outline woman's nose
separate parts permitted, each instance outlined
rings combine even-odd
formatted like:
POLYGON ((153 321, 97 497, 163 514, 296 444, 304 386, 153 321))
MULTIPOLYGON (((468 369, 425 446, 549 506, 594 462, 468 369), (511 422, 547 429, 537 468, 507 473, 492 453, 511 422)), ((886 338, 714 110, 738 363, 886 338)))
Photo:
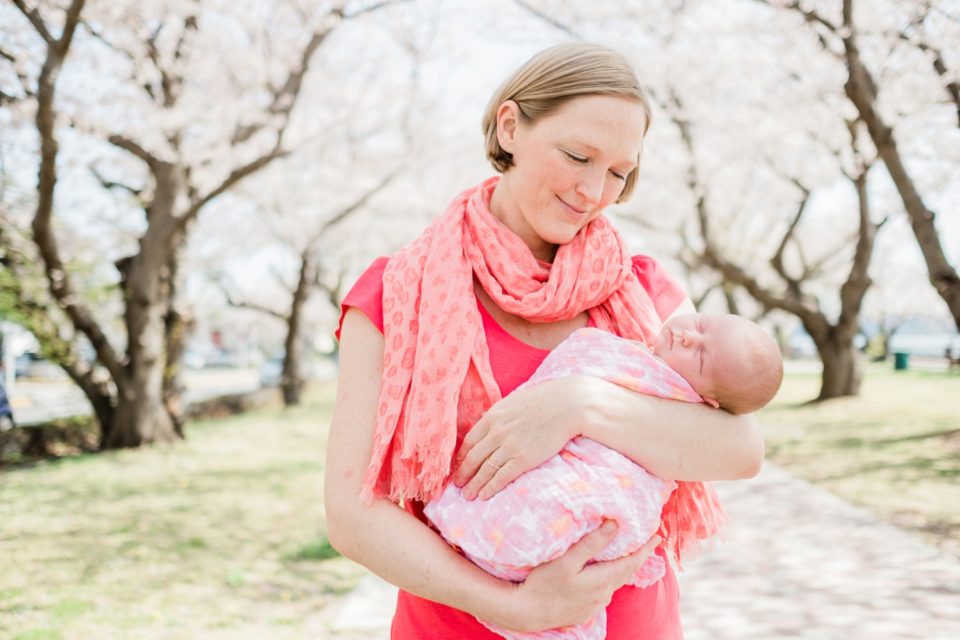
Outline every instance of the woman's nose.
POLYGON ((603 196, 604 186, 604 176, 602 172, 596 171, 585 171, 578 182, 577 189, 578 194, 582 197, 589 203, 594 205, 600 202, 603 196))

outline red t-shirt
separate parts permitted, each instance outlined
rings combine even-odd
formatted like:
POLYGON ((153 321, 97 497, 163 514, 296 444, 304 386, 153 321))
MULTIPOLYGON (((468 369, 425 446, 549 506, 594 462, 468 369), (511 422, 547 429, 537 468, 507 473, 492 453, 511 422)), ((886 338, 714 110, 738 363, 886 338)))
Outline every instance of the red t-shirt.
MULTIPOLYGON (((679 614, 679 595, 675 574, 667 562, 667 574, 659 582, 644 589, 626 585, 617 591, 607 609, 607 640, 669 640, 683 638, 679 614)), ((472 615, 400 590, 391 631, 391 640, 497 640, 501 638, 480 624, 472 615)), ((495 321, 478 301, 489 350, 492 372, 504 397, 529 378, 550 351, 530 346, 510 335, 495 321)), ((344 315, 349 307, 355 307, 363 311, 379 330, 383 331, 382 293, 383 289, 382 277, 388 258, 382 257, 375 260, 361 276, 342 302, 340 322, 335 335, 339 339, 344 315)), ((633 270, 639 281, 650 296, 660 317, 666 319, 686 297, 682 288, 650 256, 633 256, 633 270)), ((423 521, 422 504, 408 505, 408 510, 423 521)))

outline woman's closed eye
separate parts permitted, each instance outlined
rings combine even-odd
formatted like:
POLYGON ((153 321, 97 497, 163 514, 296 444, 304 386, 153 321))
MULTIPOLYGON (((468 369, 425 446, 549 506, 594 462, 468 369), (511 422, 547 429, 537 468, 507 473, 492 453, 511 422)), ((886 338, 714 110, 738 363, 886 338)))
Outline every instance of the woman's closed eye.
MULTIPOLYGON (((577 155, 568 151, 562 152, 567 156, 569 160, 578 164, 586 164, 589 162, 589 158, 577 155)), ((611 170, 610 173, 615 177, 620 180, 625 182, 627 178, 627 174, 622 174, 611 170)))
POLYGON ((585 164, 588 162, 588 158, 572 153, 568 151, 564 151, 564 153, 570 160, 579 164, 585 164))

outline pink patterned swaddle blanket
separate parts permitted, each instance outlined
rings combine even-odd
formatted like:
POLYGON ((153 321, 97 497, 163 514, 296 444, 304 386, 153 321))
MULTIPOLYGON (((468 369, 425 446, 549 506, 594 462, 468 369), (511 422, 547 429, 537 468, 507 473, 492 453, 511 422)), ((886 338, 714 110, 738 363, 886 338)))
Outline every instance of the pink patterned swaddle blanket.
MULTIPOLYGON (((441 535, 487 572, 506 580, 522 581, 534 567, 559 557, 583 536, 600 526, 606 518, 618 523, 618 534, 593 560, 611 560, 635 552, 660 528, 662 507, 678 484, 657 478, 621 454, 589 438, 579 437, 570 440, 558 454, 526 473, 488 500, 465 501, 455 483, 449 482, 440 497, 426 505, 425 514, 441 535)), ((646 346, 595 328, 578 329, 548 355, 532 377, 517 389, 570 375, 592 375, 645 394, 691 402, 703 402, 687 381, 650 353, 646 346)), ((514 632, 484 623, 489 629, 508 639, 549 638, 599 640, 605 637, 606 613, 602 610, 587 623, 533 633, 514 632)), ((628 583, 642 588, 656 582, 666 573, 663 559, 654 553, 628 583)))

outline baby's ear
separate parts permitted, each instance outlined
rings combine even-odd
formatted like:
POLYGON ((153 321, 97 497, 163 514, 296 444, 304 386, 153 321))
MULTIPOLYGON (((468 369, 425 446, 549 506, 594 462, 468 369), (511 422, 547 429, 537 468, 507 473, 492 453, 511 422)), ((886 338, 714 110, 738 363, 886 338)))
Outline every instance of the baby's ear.
POLYGON ((712 398, 706 397, 707 396, 702 396, 705 403, 714 408, 719 408, 720 406, 718 401, 712 398))

